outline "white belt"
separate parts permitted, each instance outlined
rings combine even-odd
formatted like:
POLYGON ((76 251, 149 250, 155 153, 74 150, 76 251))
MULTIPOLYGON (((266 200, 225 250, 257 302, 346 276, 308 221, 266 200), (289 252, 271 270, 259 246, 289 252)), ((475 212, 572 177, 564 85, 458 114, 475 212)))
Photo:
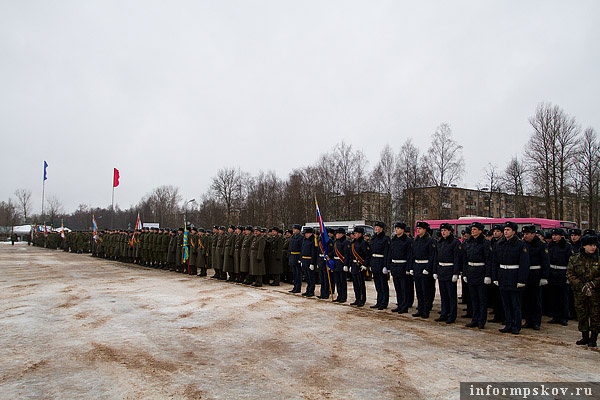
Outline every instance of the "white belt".
POLYGON ((453 263, 439 262, 439 264, 438 262, 439 266, 443 266, 445 267, 452 266, 455 264, 453 263))
POLYGON ((397 264, 403 263, 407 263, 407 260, 402 260, 392 259, 391 262, 397 264))
POLYGON ((324 254, 319 254, 319 257, 324 257, 324 254))
POLYGON ((415 260, 414 262, 418 264, 425 264, 429 262, 429 260, 415 260))
POLYGON ((549 266, 553 269, 562 270, 566 270, 567 268, 567 266, 551 265, 549 266))
POLYGON ((483 262, 468 262, 468 265, 471 266, 485 266, 485 263, 483 262))
POLYGON ((336 256, 334 256, 335 261, 336 260, 340 260, 340 258, 336 256))
POLYGON ((539 270, 541 269, 541 265, 532 265, 534 266, 530 266, 530 270, 539 270))
POLYGON ((519 265, 500 265, 500 268, 507 270, 519 269, 519 265))
POLYGON ((378 258, 382 258, 385 256, 382 254, 372 254, 372 257, 378 258))

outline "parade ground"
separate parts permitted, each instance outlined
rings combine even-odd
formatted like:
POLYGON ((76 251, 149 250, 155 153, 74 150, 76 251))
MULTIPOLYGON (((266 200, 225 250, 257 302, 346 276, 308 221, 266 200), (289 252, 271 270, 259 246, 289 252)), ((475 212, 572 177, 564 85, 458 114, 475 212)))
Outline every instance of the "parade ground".
MULTIPOLYGON (((258 288, 95 258, 87 254, 71 254, 58 250, 29 247, 24 243, 1 243, 0 250, 0 399, 430 399, 458 399, 460 381, 495 382, 587 382, 600 380, 600 351, 574 345, 579 336, 575 320, 566 327, 547 324, 544 317, 541 331, 523 330, 520 335, 501 334, 499 324, 489 323, 484 330, 466 328, 464 317, 452 325, 434 321, 440 306, 437 299, 432 317, 426 320, 390 311, 369 309, 376 297, 372 281, 367 283, 367 304, 363 309, 290 293, 291 285, 258 288)), ((354 301, 351 288, 348 301, 354 301)))

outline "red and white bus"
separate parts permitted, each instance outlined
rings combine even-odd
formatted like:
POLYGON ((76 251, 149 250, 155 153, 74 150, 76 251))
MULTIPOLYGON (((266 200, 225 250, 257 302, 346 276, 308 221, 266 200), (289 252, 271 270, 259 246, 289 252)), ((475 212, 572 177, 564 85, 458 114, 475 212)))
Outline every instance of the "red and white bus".
POLYGON ((448 223, 454 227, 455 234, 460 235, 463 229, 467 228, 474 222, 479 222, 483 224, 487 230, 491 230, 493 225, 498 224, 503 224, 508 221, 515 222, 519 227, 519 231, 523 225, 534 225, 538 229, 548 231, 554 228, 563 228, 568 234, 568 229, 577 228, 577 224, 575 222, 538 218, 498 218, 476 217, 462 217, 458 219, 440 220, 423 220, 429 224, 432 230, 438 230, 442 223, 448 223))

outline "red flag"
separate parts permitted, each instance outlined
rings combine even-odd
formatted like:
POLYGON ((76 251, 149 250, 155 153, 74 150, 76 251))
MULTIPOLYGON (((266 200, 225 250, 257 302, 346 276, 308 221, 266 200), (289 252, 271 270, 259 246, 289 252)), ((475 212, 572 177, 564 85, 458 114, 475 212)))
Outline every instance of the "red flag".
POLYGON ((114 167, 113 185, 113 187, 115 187, 119 186, 119 179, 120 177, 119 170, 115 168, 114 167))

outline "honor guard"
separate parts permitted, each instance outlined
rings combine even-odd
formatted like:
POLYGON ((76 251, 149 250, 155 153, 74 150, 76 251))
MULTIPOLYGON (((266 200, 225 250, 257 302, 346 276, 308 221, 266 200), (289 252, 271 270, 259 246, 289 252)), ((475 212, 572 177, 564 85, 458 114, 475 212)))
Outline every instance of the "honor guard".
POLYGON ((385 224, 380 221, 376 221, 374 225, 375 234, 371 239, 369 243, 371 251, 371 256, 369 265, 367 265, 371 271, 377 295, 376 303, 370 307, 380 310, 384 310, 388 307, 389 299, 389 287, 388 283, 389 277, 389 271, 386 263, 389 258, 390 239, 385 233, 385 224))
POLYGON ((407 313, 411 304, 409 294, 413 292, 413 288, 414 282, 412 281, 408 266, 412 264, 413 257, 412 252, 412 240, 406 233, 406 224, 402 222, 396 222, 394 225, 394 234, 391 238, 390 242, 390 246, 387 264, 392 278, 396 294, 397 307, 391 310, 392 312, 403 313, 407 313))
POLYGON ((289 265, 292 270, 293 274, 293 289, 289 292, 294 293, 301 293, 302 275, 302 269, 300 259, 301 252, 302 242, 304 238, 300 232, 301 226, 298 224, 294 224, 292 228, 292 236, 290 237, 289 248, 289 265))
POLYGON ((523 239, 528 249, 530 262, 529 275, 523 294, 523 316, 526 322, 523 328, 528 328, 539 331, 542 319, 542 287, 548 284, 549 266, 548 250, 545 241, 541 240, 536 233, 536 229, 534 225, 522 226, 523 239))
POLYGON ((348 252, 350 251, 350 243, 347 239, 345 229, 341 227, 336 229, 335 234, 335 240, 333 248, 334 268, 333 274, 335 287, 337 291, 337 298, 333 301, 341 303, 345 303, 347 300, 347 276, 348 268, 346 265, 346 260, 349 256, 348 252))
POLYGON ((369 245, 363 236, 364 234, 364 227, 356 227, 354 230, 354 237, 350 245, 350 251, 346 260, 346 265, 351 272, 355 297, 355 301, 350 304, 360 307, 364 306, 366 299, 366 289, 365 280, 367 268, 366 266, 369 262, 371 251, 369 245))
POLYGON ((467 327, 477 327, 484 330, 487 319, 487 285, 491 284, 491 249, 490 242, 486 240, 483 234, 484 225, 478 221, 471 224, 471 236, 467 241, 463 242, 463 281, 468 284, 472 307, 472 317, 471 322, 466 324, 467 327))
POLYGON ((543 290, 548 292, 549 307, 548 312, 552 318, 548 323, 555 324, 568 325, 569 313, 569 288, 566 273, 569 259, 574 253, 572 246, 566 241, 564 229, 556 228, 551 230, 552 240, 548 246, 550 269, 549 273, 548 284, 543 290))
POLYGON ((435 321, 440 322, 444 321, 448 324, 455 323, 457 316, 457 305, 458 301, 457 292, 457 285, 458 279, 461 269, 462 246, 459 240, 453 235, 453 226, 447 223, 440 224, 441 237, 437 245, 437 261, 434 265, 434 277, 438 282, 441 299, 441 315, 435 321))
POLYGON ((432 307, 433 295, 435 291, 435 282, 433 276, 434 262, 435 264, 437 253, 437 244, 428 231, 430 227, 428 223, 424 221, 419 221, 416 225, 416 236, 413 243, 413 251, 414 259, 410 271, 414 278, 415 286, 417 297, 417 312, 411 315, 414 317, 428 318, 432 307))
POLYGON ((519 334, 521 330, 522 318, 521 310, 522 294, 528 279, 530 264, 529 253, 526 244, 516 236, 518 228, 516 223, 509 221, 505 223, 504 232, 504 238, 499 240, 494 250, 493 258, 494 262, 492 270, 492 277, 494 285, 499 287, 504 307, 505 320, 506 324, 503 328, 499 329, 500 332, 505 333, 519 334))

